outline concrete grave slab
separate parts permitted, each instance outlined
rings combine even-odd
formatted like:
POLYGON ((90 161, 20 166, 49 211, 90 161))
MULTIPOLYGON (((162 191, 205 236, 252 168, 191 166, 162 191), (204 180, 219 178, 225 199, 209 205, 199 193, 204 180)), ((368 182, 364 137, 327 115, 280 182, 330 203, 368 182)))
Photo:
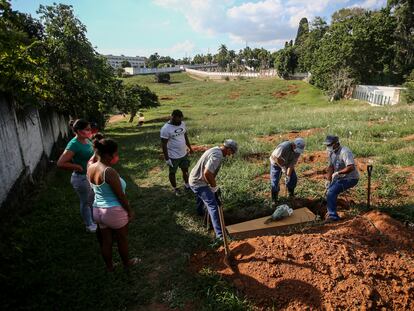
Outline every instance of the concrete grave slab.
POLYGON ((294 210, 292 215, 277 221, 272 221, 270 216, 260 218, 244 222, 228 226, 227 225, 227 229, 230 235, 239 238, 245 238, 263 235, 268 235, 277 233, 287 229, 288 227, 302 225, 308 222, 314 221, 316 217, 308 208, 305 207, 294 210))

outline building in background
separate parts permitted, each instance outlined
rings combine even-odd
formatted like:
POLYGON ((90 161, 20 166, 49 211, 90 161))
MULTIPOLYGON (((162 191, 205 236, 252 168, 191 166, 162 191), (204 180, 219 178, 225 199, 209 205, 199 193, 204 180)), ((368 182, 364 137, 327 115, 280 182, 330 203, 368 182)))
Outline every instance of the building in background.
POLYGON ((111 66, 115 69, 123 67, 122 66, 122 62, 127 61, 131 64, 131 67, 140 68, 145 68, 145 63, 146 59, 145 57, 135 56, 136 57, 120 55, 122 56, 108 55, 103 55, 106 57, 109 64, 111 66))

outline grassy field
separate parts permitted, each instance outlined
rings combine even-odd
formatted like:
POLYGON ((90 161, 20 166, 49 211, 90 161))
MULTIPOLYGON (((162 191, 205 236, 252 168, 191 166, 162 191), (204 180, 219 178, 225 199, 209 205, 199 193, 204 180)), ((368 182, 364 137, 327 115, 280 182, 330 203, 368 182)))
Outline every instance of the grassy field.
MULTIPOLYGON (((142 258, 142 264, 128 274, 119 269, 113 274, 105 273, 97 242, 92 234, 85 233, 78 211, 78 201, 70 184, 68 172, 52 171, 33 200, 28 200, 32 213, 16 217, 7 234, 2 234, 0 277, 7 286, 0 295, 1 310, 160 310, 161 304, 173 308, 192 310, 247 310, 252 305, 218 276, 207 269, 202 273, 195 275, 188 270, 188 259, 197 250, 210 248, 211 237, 195 214, 194 199, 192 193, 176 198, 170 190, 167 170, 162 159, 159 143, 159 131, 172 109, 181 109, 184 113, 192 145, 217 145, 228 137, 239 142, 240 154, 225 162, 219 176, 219 184, 222 189, 226 215, 230 222, 269 213, 269 182, 262 175, 269 172, 268 156, 285 133, 308 130, 306 154, 310 155, 323 150, 322 142, 327 133, 340 135, 342 144, 350 147, 357 158, 373 163, 373 199, 375 207, 384 210, 403 220, 414 221, 414 202, 412 176, 409 169, 414 163, 414 140, 410 138, 414 131, 414 107, 402 105, 391 107, 372 107, 359 101, 342 101, 330 104, 319 90, 303 82, 268 79, 262 80, 208 81, 195 80, 184 74, 173 74, 171 84, 154 84, 152 76, 126 78, 125 83, 140 83, 148 86, 159 95, 161 107, 145 112, 146 124, 140 128, 124 121, 108 124, 106 135, 117 140, 120 146, 120 160, 118 169, 127 182, 127 194, 138 216, 130 228, 130 254, 142 258)), ((298 167, 299 183, 296 195, 301 198, 319 198, 323 192, 323 179, 306 178, 306 173, 313 169, 322 169, 324 162, 301 162, 298 167)), ((364 210, 366 193, 366 173, 361 171, 361 181, 352 193, 351 215, 364 210)), ((201 153, 191 155, 193 166, 201 153)))

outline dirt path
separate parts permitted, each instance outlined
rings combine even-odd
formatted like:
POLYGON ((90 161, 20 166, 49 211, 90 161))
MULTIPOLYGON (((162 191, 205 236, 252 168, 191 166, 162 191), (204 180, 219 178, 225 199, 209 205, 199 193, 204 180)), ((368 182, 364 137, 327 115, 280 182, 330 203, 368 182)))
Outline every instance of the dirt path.
POLYGON ((209 266, 234 284, 234 286, 253 301, 260 311, 273 306, 278 310, 331 310, 344 309, 377 310, 383 308, 387 310, 414 310, 414 256, 413 249, 414 231, 385 214, 374 211, 362 216, 343 222, 310 229, 307 233, 284 236, 271 236, 242 240, 231 243, 231 249, 237 263, 233 271, 222 263, 223 249, 209 252, 204 251, 193 255, 191 259, 191 270, 197 272, 203 267, 209 266))

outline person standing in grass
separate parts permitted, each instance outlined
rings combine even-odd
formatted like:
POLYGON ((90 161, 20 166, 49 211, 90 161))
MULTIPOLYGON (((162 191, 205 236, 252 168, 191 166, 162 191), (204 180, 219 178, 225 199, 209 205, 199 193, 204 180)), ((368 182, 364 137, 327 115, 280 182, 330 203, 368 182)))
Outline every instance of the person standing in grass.
POLYGON ((165 161, 169 168, 169 180, 173 188, 175 195, 180 196, 179 189, 177 188, 176 175, 177 169, 180 168, 182 172, 183 179, 185 184, 185 189, 189 191, 190 187, 188 181, 189 176, 188 171, 190 164, 188 153, 193 153, 187 133, 186 125, 183 121, 183 113, 179 110, 174 110, 171 115, 170 121, 167 122, 161 129, 160 133, 162 149, 165 161))
POLYGON ((326 179, 327 178, 325 185, 327 190, 327 204, 328 214, 327 221, 336 221, 340 219, 339 215, 337 213, 337 198, 339 194, 357 185, 359 178, 359 173, 355 164, 353 155, 350 149, 344 146, 341 146, 338 137, 333 135, 328 135, 326 138, 324 143, 327 147, 329 162, 326 179))
POLYGON ((300 156, 304 152, 305 146, 305 142, 303 138, 297 138, 293 141, 285 141, 279 144, 270 156, 270 168, 271 190, 272 205, 276 205, 280 189, 279 184, 282 173, 285 174, 285 185, 288 190, 290 198, 293 198, 295 189, 297 184, 297 176, 295 170, 295 166, 300 156))
POLYGON ((86 178, 87 163, 94 153, 90 139, 92 135, 90 124, 87 120, 79 119, 74 122, 72 127, 75 137, 70 140, 57 163, 57 167, 67 170, 73 171, 71 178, 71 183, 80 200, 80 212, 88 232, 96 232, 96 226, 92 219, 92 213, 91 209, 94 197, 94 194, 86 178))
POLYGON ((218 190, 216 178, 224 158, 225 157, 235 154, 238 150, 238 146, 236 142, 230 139, 224 141, 223 145, 219 147, 214 147, 204 152, 204 153, 191 171, 189 181, 191 188, 196 195, 197 211, 199 215, 203 215, 206 206, 212 222, 212 224, 217 238, 221 239, 223 234, 220 223, 218 207, 218 203, 215 195, 218 190))
POLYGON ((90 164, 87 171, 87 177, 95 193, 95 198, 93 212, 93 216, 98 226, 98 240, 101 248, 101 252, 106 265, 107 271, 112 272, 114 268, 112 257, 112 242, 114 232, 117 240, 119 253, 125 268, 127 268, 138 263, 138 258, 129 259, 128 250, 128 224, 134 217, 134 212, 129 203, 125 194, 126 183, 112 166, 116 164, 119 159, 117 143, 110 139, 96 139, 94 142, 94 148, 97 159, 95 163, 90 164))

